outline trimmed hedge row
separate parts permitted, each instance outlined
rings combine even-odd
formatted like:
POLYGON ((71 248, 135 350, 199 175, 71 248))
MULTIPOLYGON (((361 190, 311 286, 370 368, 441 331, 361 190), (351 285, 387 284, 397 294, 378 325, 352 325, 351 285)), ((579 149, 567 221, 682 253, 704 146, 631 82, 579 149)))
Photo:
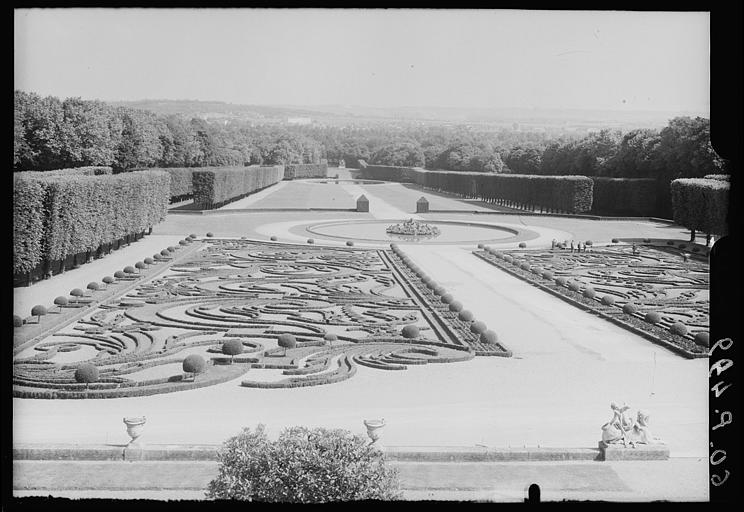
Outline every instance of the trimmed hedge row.
POLYGON ((537 208, 572 213, 583 213, 592 209, 593 179, 583 176, 550 176, 482 173, 442 171, 431 171, 422 169, 386 166, 368 166, 362 169, 362 178, 417 183, 425 188, 452 193, 469 198, 477 198, 485 201, 531 209, 537 208))
POLYGON ((712 175, 708 175, 704 176, 704 179, 710 179, 730 182, 730 180, 731 176, 727 174, 710 174, 712 175))
POLYGON ((183 198, 193 195, 193 189, 192 172, 202 170, 209 168, 153 168, 152 170, 157 170, 166 172, 171 176, 170 187, 170 199, 183 198))
POLYGON ((727 231, 726 217, 728 210, 730 183, 726 181, 710 179, 677 179, 671 182, 671 192, 674 222, 693 230, 700 231, 708 234, 725 235, 727 231))
POLYGON ((193 172, 193 182, 194 204, 200 209, 204 210, 217 208, 281 181, 284 176, 284 166, 250 166, 248 167, 202 168, 193 172))
POLYGON ((656 179, 650 179, 610 178, 593 177, 593 212, 599 215, 632 216, 653 216, 656 211, 656 179))
POLYGON ((327 170, 328 166, 327 163, 311 164, 291 164, 285 165, 284 172, 284 180, 300 179, 305 178, 323 178, 327 177, 327 170))
POLYGON ((63 176, 84 175, 88 176, 99 175, 108 175, 112 174, 112 168, 104 166, 87 166, 85 167, 69 168, 46 171, 26 171, 18 174, 36 173, 40 172, 47 176, 63 176))
POLYGON ((40 264, 60 260, 79 253, 93 251, 131 235, 144 232, 165 218, 168 206, 170 177, 167 173, 155 171, 111 175, 63 175, 55 173, 26 172, 14 174, 14 274, 28 273, 40 264))

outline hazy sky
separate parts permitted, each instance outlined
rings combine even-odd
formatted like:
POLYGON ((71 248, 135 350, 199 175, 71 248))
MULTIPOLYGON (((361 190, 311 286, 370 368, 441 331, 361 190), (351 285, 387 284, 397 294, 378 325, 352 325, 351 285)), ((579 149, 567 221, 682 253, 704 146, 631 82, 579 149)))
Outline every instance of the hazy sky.
POLYGON ((250 104, 583 108, 590 109, 689 111, 709 111, 709 13, 560 12, 503 10, 408 10, 238 9, 19 9, 15 11, 15 88, 47 95, 107 100, 162 99, 198 99, 250 104))

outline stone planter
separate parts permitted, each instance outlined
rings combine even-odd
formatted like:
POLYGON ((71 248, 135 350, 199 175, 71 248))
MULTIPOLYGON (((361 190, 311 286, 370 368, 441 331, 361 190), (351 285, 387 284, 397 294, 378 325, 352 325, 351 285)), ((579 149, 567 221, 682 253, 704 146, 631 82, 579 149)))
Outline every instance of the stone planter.
POLYGON ((127 445, 138 445, 138 439, 142 434, 143 429, 146 422, 146 417, 142 416, 143 417, 127 417, 123 418, 123 422, 127 425, 127 434, 131 437, 131 441, 127 445))
POLYGON ((385 449, 382 444, 381 439, 385 423, 384 418, 379 420, 364 420, 364 423, 367 429, 367 433, 372 441, 369 445, 381 450, 385 449))

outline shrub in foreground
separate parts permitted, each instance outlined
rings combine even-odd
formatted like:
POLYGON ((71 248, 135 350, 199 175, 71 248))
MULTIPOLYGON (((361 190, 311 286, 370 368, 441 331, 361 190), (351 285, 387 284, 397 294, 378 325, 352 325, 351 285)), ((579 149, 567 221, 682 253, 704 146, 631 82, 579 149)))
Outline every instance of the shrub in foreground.
POLYGON ((208 499, 240 500, 266 502, 318 503, 360 500, 392 500, 400 497, 397 471, 387 466, 382 452, 369 446, 367 440, 348 431, 337 429, 294 427, 285 429, 276 441, 269 440, 262 424, 253 431, 248 428, 225 442, 219 453, 218 476, 209 483, 206 495, 208 499))
POLYGON ((694 340, 695 344, 699 346, 707 348, 708 346, 709 348, 709 333, 705 332, 700 332, 695 335, 694 340))

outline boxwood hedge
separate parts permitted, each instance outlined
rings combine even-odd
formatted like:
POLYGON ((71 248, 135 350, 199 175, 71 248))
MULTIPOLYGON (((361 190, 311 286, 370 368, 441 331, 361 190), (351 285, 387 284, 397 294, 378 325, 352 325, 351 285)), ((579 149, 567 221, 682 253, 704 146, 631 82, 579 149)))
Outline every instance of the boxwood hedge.
POLYGON ((710 179, 677 179, 671 182, 671 192, 674 221, 692 230, 700 231, 708 234, 725 235, 727 231, 726 217, 728 210, 730 183, 726 181, 710 179))
POLYGON ((613 178, 593 177, 593 204, 592 211, 599 215, 652 216, 656 210, 656 181, 652 179, 613 178))
POLYGON ((14 274, 29 273, 40 264, 63 260, 72 255, 93 251, 131 235, 142 233, 164 219, 167 211, 170 179, 168 174, 160 171, 147 171, 114 175, 108 174, 95 175, 58 173, 52 171, 15 173, 14 181, 14 274))
POLYGON ((284 180, 288 180, 306 178, 323 178, 327 177, 327 163, 319 163, 317 164, 289 164, 284 166, 284 180))
POLYGON ((236 200, 281 181, 284 176, 284 166, 251 166, 245 167, 203 168, 193 171, 194 204, 201 209, 214 209, 236 200))

